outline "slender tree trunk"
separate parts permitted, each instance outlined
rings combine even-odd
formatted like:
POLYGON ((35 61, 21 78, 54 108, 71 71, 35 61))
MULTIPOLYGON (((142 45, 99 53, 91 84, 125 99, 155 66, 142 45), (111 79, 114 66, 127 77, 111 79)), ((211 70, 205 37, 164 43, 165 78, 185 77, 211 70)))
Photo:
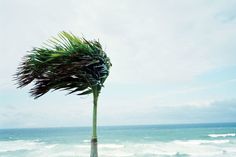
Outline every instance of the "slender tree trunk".
POLYGON ((92 132, 91 147, 91 152, 90 157, 98 157, 97 144, 97 104, 98 96, 98 92, 95 90, 93 93, 93 121, 92 132))

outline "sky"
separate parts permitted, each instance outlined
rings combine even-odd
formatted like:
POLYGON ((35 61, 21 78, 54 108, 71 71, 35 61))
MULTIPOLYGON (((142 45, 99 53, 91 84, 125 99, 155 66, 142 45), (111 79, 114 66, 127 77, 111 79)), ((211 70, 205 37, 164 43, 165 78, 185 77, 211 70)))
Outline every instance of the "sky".
POLYGON ((46 41, 61 31, 68 31, 80 37, 84 37, 88 39, 99 39, 104 49, 110 58, 113 65, 107 80, 99 98, 98 113, 98 125, 133 125, 156 124, 201 123, 236 122, 236 10, 236 1, 232 0, 223 1, 219 0, 177 0, 147 0, 143 1, 129 0, 42 0, 0 0, 0 122, 0 128, 62 127, 67 126, 90 126, 92 119, 92 96, 84 96, 70 95, 66 96, 66 92, 57 91, 48 93, 35 101, 28 92, 33 85, 17 90, 13 76, 24 55, 34 47, 40 47, 46 41))

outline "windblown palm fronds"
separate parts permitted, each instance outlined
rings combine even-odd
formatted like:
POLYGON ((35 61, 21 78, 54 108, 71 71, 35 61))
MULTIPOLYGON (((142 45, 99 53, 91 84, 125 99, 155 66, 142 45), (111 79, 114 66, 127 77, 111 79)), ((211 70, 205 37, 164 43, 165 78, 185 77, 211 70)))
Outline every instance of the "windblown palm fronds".
POLYGON ((19 67, 16 75, 15 75, 19 85, 18 87, 24 87, 34 81, 34 87, 30 91, 30 92, 34 98, 38 98, 46 93, 51 90, 69 90, 69 94, 76 92, 80 95, 92 93, 95 89, 99 93, 104 82, 109 74, 109 70, 111 65, 110 60, 102 49, 101 44, 97 41, 88 41, 83 38, 78 38, 74 35, 70 33, 65 32, 61 32, 58 36, 60 38, 52 38, 45 47, 39 48, 33 48, 28 55, 25 56, 23 61, 19 67))

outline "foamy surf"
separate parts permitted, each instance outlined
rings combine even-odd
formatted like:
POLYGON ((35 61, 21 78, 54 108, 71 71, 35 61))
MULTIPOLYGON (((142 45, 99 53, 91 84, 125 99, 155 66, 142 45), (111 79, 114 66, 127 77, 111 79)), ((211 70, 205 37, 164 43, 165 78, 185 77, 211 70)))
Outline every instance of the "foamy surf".
POLYGON ((235 133, 229 133, 225 134, 210 134, 207 136, 215 138, 220 137, 235 137, 236 135, 235 133))
MULTIPOLYGON (((171 126, 148 126, 112 127, 100 128, 98 147, 99 156, 102 157, 236 157, 236 140, 235 136, 236 124, 231 126, 227 123, 227 127, 222 127, 214 128, 206 125, 194 127, 190 126, 182 126, 176 129, 177 125, 171 126)), ((91 129, 87 128, 48 128, 43 129, 20 129, 0 130, 0 157, 88 157, 90 153, 90 140, 89 138, 91 129)))
POLYGON ((17 150, 31 150, 39 148, 39 147, 44 144, 43 143, 36 140, 15 140, 11 141, 0 141, 0 152, 19 151, 17 150))
MULTIPOLYGON (((103 157, 236 157, 236 141, 224 140, 173 140, 175 141, 163 142, 141 143, 137 143, 127 142, 118 144, 106 143, 100 143, 98 146, 99 151, 99 155, 103 157)), ((14 141, 0 141, 0 157, 9 157, 11 153, 15 152, 24 153, 24 157, 80 157, 87 157, 90 152, 90 144, 50 144, 43 142, 38 141, 22 140, 18 140, 14 141)))
POLYGON ((174 143, 182 145, 196 145, 211 144, 225 144, 231 142, 228 140, 193 140, 181 141, 177 140, 175 141, 174 142, 174 143))

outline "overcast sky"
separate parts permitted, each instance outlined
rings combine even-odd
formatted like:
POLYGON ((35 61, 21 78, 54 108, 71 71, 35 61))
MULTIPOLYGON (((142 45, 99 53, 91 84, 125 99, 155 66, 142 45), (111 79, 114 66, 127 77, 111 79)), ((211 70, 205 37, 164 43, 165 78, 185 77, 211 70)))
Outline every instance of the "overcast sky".
POLYGON ((98 112, 98 125, 158 124, 185 123, 232 122, 236 122, 236 10, 236 0, 230 0, 225 1, 219 0, 105 0, 94 1, 90 0, 0 0, 0 108, 0 128, 31 127, 83 126, 90 126, 92 115, 92 96, 85 96, 81 97, 74 95, 65 96, 66 92, 55 92, 49 93, 36 100, 30 97, 29 91, 30 86, 23 89, 17 89, 12 77, 23 56, 35 46, 41 46, 46 40, 64 30, 72 32, 78 36, 90 39, 99 39, 111 60, 113 67, 100 96, 98 112))

